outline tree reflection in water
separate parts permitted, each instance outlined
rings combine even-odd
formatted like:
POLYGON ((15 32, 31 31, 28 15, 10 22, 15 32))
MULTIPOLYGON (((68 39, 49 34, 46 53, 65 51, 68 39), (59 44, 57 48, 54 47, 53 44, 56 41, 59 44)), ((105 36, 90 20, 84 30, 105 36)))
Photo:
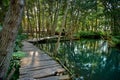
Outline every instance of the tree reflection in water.
MULTIPOLYGON (((120 51, 114 48, 109 47, 107 42, 102 40, 81 40, 79 41, 71 41, 61 42, 58 51, 57 56, 61 61, 64 65, 66 65, 72 74, 75 80, 120 80, 120 76, 119 78, 120 72, 120 51)), ((55 47, 55 43, 49 43, 45 44, 41 44, 39 45, 41 49, 47 50, 47 51, 52 53, 53 52, 55 47)), ((52 55, 54 54, 49 54, 52 55)))

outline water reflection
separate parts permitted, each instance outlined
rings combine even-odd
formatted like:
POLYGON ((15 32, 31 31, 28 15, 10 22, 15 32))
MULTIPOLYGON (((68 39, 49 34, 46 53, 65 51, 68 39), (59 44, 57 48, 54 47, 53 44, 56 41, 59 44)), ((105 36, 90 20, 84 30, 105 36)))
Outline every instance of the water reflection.
MULTIPOLYGON (((68 67, 73 76, 75 80, 120 80, 120 51, 114 48, 111 48, 109 47, 107 42, 102 40, 92 41, 94 40, 82 40, 80 41, 71 41, 61 42, 58 51, 57 56, 62 62, 64 64, 68 67)), ((55 47, 55 43, 49 43, 45 44, 40 44, 39 47, 44 50, 48 50, 47 51, 52 53, 54 51, 55 47)), ((54 54, 49 54, 52 55, 54 54)))

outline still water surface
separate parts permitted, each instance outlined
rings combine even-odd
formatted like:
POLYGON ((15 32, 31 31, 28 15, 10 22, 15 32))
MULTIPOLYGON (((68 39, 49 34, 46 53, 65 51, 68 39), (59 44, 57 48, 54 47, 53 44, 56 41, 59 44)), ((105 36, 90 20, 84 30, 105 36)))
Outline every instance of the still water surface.
MULTIPOLYGON (((107 41, 99 40, 80 40, 78 41, 71 41, 61 42, 57 51, 58 51, 57 56, 65 66, 67 66, 69 70, 72 74, 73 79, 76 80, 120 80, 120 51, 115 48, 113 48, 109 47, 107 41)), ((51 55, 54 55, 52 54, 55 48, 55 43, 47 43, 45 44, 39 44, 39 46, 40 48, 49 52, 51 52, 50 56, 51 55)))

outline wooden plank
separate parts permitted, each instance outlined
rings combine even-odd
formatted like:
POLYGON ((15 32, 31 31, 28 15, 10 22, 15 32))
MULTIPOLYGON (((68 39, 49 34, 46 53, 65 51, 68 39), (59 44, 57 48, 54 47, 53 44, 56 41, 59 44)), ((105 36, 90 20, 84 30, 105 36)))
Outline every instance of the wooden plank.
POLYGON ((59 77, 57 76, 51 76, 47 77, 38 79, 35 80, 58 80, 59 77))
POLYGON ((27 58, 25 62, 25 60, 21 62, 21 68, 26 68, 33 67, 42 66, 54 64, 59 64, 53 60, 45 61, 46 60, 42 61, 34 60, 35 59, 30 60, 28 59, 27 61, 27 58))
POLYGON ((34 59, 36 61, 41 61, 50 60, 54 60, 50 57, 45 55, 40 55, 38 54, 40 53, 36 54, 32 53, 34 54, 29 54, 28 57, 23 58, 21 61, 21 63, 28 60, 28 61, 32 61, 34 59))
POLYGON ((20 75, 23 71, 23 74, 25 72, 38 70, 49 68, 56 67, 57 66, 61 66, 58 64, 54 64, 50 65, 40 66, 28 68, 20 68, 20 75))
POLYGON ((46 67, 58 65, 61 66, 58 64, 53 64, 55 63, 51 64, 46 64, 37 66, 25 67, 21 67, 20 70, 27 69, 34 69, 46 67))
POLYGON ((50 76, 55 75, 57 74, 57 70, 60 69, 64 69, 60 67, 62 66, 55 66, 57 67, 48 68, 39 70, 31 71, 24 73, 26 72, 20 73, 21 75, 21 77, 32 76, 34 78, 40 78, 48 76, 52 75, 50 76))
MULTIPOLYGON (((53 66, 49 67, 49 66, 45 68, 42 67, 41 69, 35 69, 29 68, 28 70, 30 71, 28 72, 29 71, 24 72, 26 71, 20 72, 20 74, 28 73, 29 74, 29 72, 30 72, 35 73, 39 73, 40 71, 45 72, 43 71, 47 72, 47 70, 53 72, 54 71, 56 71, 56 72, 61 69, 64 69, 59 65, 54 66, 52 67, 53 66), (53 70, 53 71, 52 71, 52 70, 53 70)), ((38 68, 37 66, 36 68, 38 68)))
POLYGON ((28 77, 24 77, 24 78, 17 79, 20 80, 36 80, 36 79, 28 77))

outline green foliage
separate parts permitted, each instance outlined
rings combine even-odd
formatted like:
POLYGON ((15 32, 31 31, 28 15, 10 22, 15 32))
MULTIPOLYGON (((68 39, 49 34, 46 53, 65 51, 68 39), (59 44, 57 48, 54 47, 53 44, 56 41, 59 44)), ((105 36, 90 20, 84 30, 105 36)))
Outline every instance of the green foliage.
POLYGON ((18 60, 26 56, 24 52, 20 51, 16 51, 18 52, 14 52, 13 55, 13 59, 18 59, 18 60))
POLYGON ((19 34, 17 37, 15 44, 14 52, 15 50, 15 52, 19 50, 21 50, 22 44, 21 42, 23 42, 21 41, 27 38, 27 35, 23 34, 19 34))
POLYGON ((17 80, 19 77, 19 73, 20 63, 20 59, 26 56, 24 52, 20 51, 16 51, 18 52, 14 52, 12 56, 13 56, 12 60, 11 61, 8 73, 9 74, 13 68, 15 68, 15 72, 12 77, 11 80, 17 80))
POLYGON ((120 35, 118 35, 116 36, 114 37, 120 40, 120 35))
POLYGON ((98 31, 100 32, 94 32, 90 31, 84 32, 86 31, 81 31, 80 33, 79 31, 79 36, 82 38, 88 38, 97 39, 101 38, 104 34, 105 33, 98 31))
POLYGON ((17 37, 17 39, 21 40, 21 41, 25 39, 27 39, 27 35, 25 34, 19 34, 17 37))
POLYGON ((24 52, 20 51, 16 51, 18 52, 14 52, 12 56, 13 56, 12 60, 11 61, 11 66, 10 64, 11 68, 13 67, 17 68, 15 67, 20 66, 20 59, 26 56, 24 52))
POLYGON ((10 0, 0 0, 0 23, 3 24, 4 18, 6 13, 8 9, 9 3, 10 0))
MULTIPOLYGON (((119 34, 120 28, 120 23, 119 25, 120 18, 119 11, 120 13, 120 8, 119 4, 120 6, 120 1, 118 0, 101 0, 104 6, 104 13, 107 19, 111 19, 111 22, 109 23, 115 23, 110 25, 114 28, 111 28, 112 32, 112 34, 117 35, 115 34, 119 34)), ((107 22, 108 22, 108 21, 107 20, 107 22)))
POLYGON ((112 46, 117 47, 120 49, 119 47, 120 45, 120 36, 112 36, 112 38, 111 42, 112 46))

